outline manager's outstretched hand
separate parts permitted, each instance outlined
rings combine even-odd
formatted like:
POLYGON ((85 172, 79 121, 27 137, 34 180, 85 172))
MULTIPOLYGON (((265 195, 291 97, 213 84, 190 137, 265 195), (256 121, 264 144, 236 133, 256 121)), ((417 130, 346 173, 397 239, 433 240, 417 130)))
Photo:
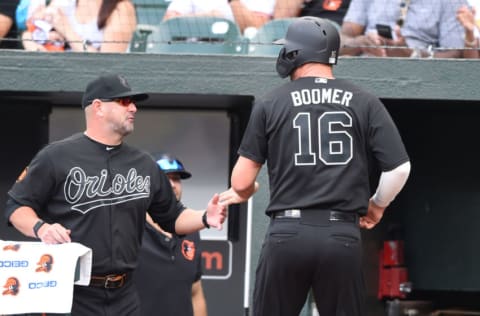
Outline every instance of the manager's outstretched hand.
POLYGON ((206 213, 207 211, 206 219, 209 226, 221 230, 224 222, 227 215, 227 205, 223 203, 219 203, 220 197, 219 193, 215 193, 211 200, 209 202, 207 206, 206 213))

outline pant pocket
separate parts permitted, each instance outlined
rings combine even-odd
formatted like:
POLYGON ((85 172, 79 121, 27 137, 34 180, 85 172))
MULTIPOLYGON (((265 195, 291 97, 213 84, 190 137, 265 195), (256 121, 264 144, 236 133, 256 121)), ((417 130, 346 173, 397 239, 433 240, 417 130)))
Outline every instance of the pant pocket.
POLYGON ((337 233, 331 235, 330 238, 339 243, 347 247, 356 246, 359 244, 360 240, 357 236, 350 235, 346 234, 341 234, 337 233))

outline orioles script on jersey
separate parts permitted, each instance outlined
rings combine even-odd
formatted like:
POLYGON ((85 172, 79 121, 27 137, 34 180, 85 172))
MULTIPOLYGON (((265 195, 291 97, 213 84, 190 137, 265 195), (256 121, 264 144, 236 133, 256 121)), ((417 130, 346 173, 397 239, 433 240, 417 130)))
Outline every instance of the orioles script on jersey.
POLYGON ((352 92, 334 88, 317 88, 313 89, 305 89, 293 91, 291 93, 292 101, 294 106, 329 103, 330 104, 338 104, 349 107, 349 103, 353 96, 352 92))
POLYGON ((64 188, 65 196, 66 201, 72 204, 71 209, 85 214, 91 210, 103 206, 124 203, 133 200, 145 198, 149 198, 150 188, 150 176, 143 177, 137 174, 137 171, 134 167, 129 170, 126 176, 119 174, 111 175, 112 179, 107 181, 109 177, 107 169, 102 169, 99 176, 87 176, 84 170, 79 167, 73 167, 67 176, 64 188), (82 199, 83 203, 77 203, 82 199))

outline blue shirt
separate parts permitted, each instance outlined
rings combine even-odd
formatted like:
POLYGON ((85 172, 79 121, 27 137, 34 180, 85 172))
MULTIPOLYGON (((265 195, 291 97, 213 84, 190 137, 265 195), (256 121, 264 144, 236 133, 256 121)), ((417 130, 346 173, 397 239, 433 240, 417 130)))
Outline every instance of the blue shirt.
MULTIPOLYGON (((466 4, 466 0, 411 0, 401 32, 409 48, 427 48, 428 46, 444 48, 464 48, 464 29, 456 18, 456 11, 461 5, 466 4)), ((365 33, 376 32, 376 24, 385 24, 390 25, 393 29, 401 14, 400 5, 401 0, 352 0, 348 10, 344 19, 345 22, 349 22, 365 26, 365 33)))

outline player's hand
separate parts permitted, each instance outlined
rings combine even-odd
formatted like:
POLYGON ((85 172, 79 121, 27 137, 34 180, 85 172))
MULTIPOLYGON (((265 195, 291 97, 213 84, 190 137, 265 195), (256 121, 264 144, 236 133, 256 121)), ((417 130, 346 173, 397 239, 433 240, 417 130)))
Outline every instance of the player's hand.
POLYGON ((57 223, 51 224, 46 223, 41 226, 38 232, 38 236, 43 243, 50 244, 56 244, 67 243, 71 242, 70 234, 71 230, 67 229, 61 225, 57 223))
POLYGON ((206 210, 207 212, 207 222, 210 226, 211 227, 218 228, 216 229, 221 230, 224 222, 227 215, 227 206, 224 204, 219 203, 219 201, 220 197, 218 193, 216 193, 209 202, 206 210))
POLYGON ((372 229, 375 225, 379 223, 383 215, 385 208, 381 207, 376 204, 370 199, 367 213, 365 216, 361 217, 360 218, 359 224, 361 228, 372 229))
MULTIPOLYGON (((248 197, 243 197, 236 192, 233 188, 229 188, 229 189, 221 193, 220 194, 220 204, 229 205, 233 204, 237 204, 245 202, 248 200, 248 197)), ((253 194, 257 192, 259 187, 259 182, 255 181, 252 195, 253 194)))
POLYGON ((244 200, 232 189, 234 188, 229 188, 229 189, 221 193, 220 194, 220 200, 219 198, 220 203, 225 205, 238 204, 244 202, 244 200))

